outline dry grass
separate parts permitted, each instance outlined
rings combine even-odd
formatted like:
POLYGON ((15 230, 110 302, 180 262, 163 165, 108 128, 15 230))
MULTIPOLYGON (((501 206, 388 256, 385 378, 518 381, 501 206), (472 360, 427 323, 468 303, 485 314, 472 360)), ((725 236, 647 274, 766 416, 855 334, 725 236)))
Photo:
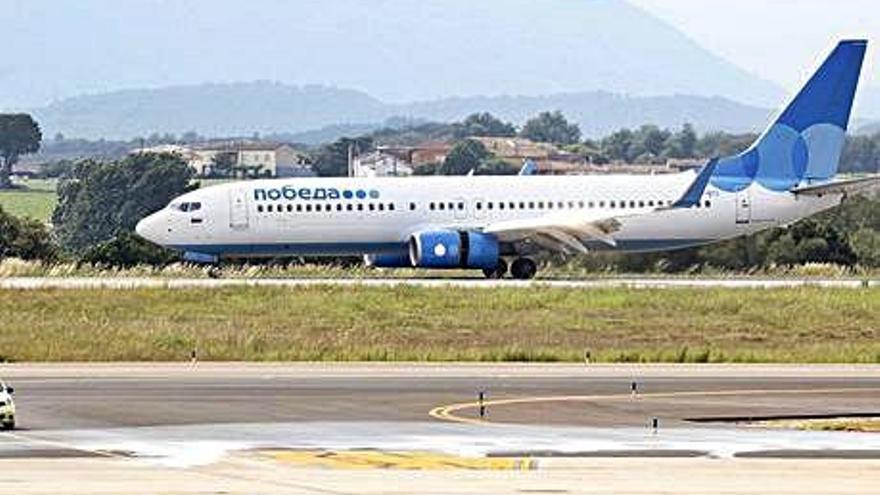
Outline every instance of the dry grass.
MULTIPOLYGON (((748 273, 714 270, 697 273, 668 274, 664 273, 624 273, 609 271, 591 271, 571 265, 543 267, 537 275, 540 280, 575 280, 621 278, 756 278, 788 278, 861 279, 865 280, 880 276, 880 270, 821 263, 811 263, 791 267, 773 267, 748 273)), ((378 269, 361 265, 347 266, 328 264, 308 264, 292 263, 272 265, 223 265, 217 272, 223 278, 448 278, 484 278, 479 270, 378 269)), ((0 262, 0 277, 68 277, 72 276, 95 277, 169 277, 208 278, 211 268, 203 265, 176 263, 161 267, 142 265, 125 268, 114 268, 83 263, 66 262, 47 264, 13 258, 2 258, 0 262)))
POLYGON ((579 290, 543 288, 478 290, 457 288, 434 289, 414 287, 381 288, 320 286, 297 288, 238 288, 211 290, 0 290, 0 359, 26 361, 182 360, 196 346, 204 360, 401 360, 578 361, 587 349, 595 361, 740 362, 880 362, 880 289, 675 289, 653 290, 611 289, 579 290))
POLYGON ((776 428, 782 428, 817 431, 842 431, 865 432, 880 433, 880 417, 873 417, 871 418, 839 418, 817 419, 793 420, 783 420, 763 421, 754 424, 758 426, 776 428))

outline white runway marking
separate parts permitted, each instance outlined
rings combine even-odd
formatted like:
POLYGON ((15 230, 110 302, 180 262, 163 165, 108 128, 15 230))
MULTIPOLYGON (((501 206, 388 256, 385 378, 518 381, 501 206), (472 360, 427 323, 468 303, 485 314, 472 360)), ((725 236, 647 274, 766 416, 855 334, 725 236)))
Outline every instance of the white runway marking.
MULTIPOLYGON (((148 427, 40 432, 38 442, 92 452, 126 452, 146 463, 172 467, 184 467, 210 464, 221 459, 229 452, 251 449, 315 449, 334 450, 371 449, 391 451, 429 451, 468 456, 482 456, 495 453, 549 451, 563 453, 606 451, 646 451, 669 450, 701 451, 712 457, 730 457, 738 453, 769 450, 832 450, 839 449, 880 450, 880 435, 870 433, 768 430, 755 428, 662 428, 655 435, 650 428, 631 428, 555 427, 516 425, 502 430, 462 424, 369 422, 302 422, 298 423, 262 423, 148 427)), ((28 435, 23 433, 19 439, 26 440, 28 435)))

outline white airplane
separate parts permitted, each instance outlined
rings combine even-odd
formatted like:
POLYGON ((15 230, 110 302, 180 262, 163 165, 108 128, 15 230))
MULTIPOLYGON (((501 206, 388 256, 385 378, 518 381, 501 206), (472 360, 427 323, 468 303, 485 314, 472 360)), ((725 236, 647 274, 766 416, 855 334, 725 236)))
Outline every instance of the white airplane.
POLYGON ((206 187, 177 197, 168 206, 137 223, 137 234, 155 243, 184 252, 185 260, 213 263, 225 258, 291 255, 363 255, 368 264, 379 267, 462 268, 482 270, 487 277, 533 278, 537 269, 536 259, 549 252, 584 253, 596 250, 645 251, 673 249, 706 244, 788 224, 838 205, 846 195, 876 183, 878 177, 844 180, 835 178, 866 45, 864 40, 841 41, 798 94, 748 150, 734 156, 713 159, 700 170, 666 175, 536 176, 478 176, 387 178, 322 178, 255 180, 206 187))

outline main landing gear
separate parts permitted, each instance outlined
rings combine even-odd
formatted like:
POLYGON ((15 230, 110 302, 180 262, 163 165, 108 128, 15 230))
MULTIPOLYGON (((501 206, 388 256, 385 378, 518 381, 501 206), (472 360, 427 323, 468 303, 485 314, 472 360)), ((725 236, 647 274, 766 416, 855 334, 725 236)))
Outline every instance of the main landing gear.
POLYGON ((524 280, 532 279, 535 275, 537 271, 537 265, 535 261, 529 258, 518 258, 511 264, 511 274, 515 279, 524 280))
POLYGON ((506 273, 508 269, 508 265, 504 259, 499 258, 498 263, 495 268, 491 269, 483 269, 483 273, 487 279, 499 279, 503 278, 506 273))
MULTIPOLYGON (((537 265, 535 261, 529 258, 516 258, 510 266, 510 273, 513 278, 521 280, 527 280, 531 279, 536 275, 537 269, 537 265)), ((499 259, 498 263, 494 269, 484 269, 483 272, 486 278, 491 279, 502 279, 508 270, 508 265, 503 259, 499 259)))

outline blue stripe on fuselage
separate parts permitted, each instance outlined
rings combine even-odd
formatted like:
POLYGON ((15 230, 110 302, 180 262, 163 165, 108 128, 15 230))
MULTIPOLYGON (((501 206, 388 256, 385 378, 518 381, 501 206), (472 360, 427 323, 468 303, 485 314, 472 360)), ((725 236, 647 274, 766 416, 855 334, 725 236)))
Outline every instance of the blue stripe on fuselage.
POLYGON ((395 243, 268 243, 246 244, 200 244, 170 245, 169 248, 181 251, 194 252, 223 256, 271 256, 275 255, 352 256, 358 256, 366 254, 376 254, 401 251, 407 249, 407 243, 395 243))
MULTIPOLYGON (((368 254, 397 253, 408 249, 407 243, 270 243, 248 244, 193 244, 168 246, 171 248, 182 251, 229 257, 242 256, 274 256, 291 255, 314 256, 357 256, 368 254)), ((586 241, 587 247, 592 250, 603 251, 658 251, 678 249, 702 245, 715 241, 710 239, 631 239, 617 241, 617 247, 612 247, 600 241, 586 241)))

